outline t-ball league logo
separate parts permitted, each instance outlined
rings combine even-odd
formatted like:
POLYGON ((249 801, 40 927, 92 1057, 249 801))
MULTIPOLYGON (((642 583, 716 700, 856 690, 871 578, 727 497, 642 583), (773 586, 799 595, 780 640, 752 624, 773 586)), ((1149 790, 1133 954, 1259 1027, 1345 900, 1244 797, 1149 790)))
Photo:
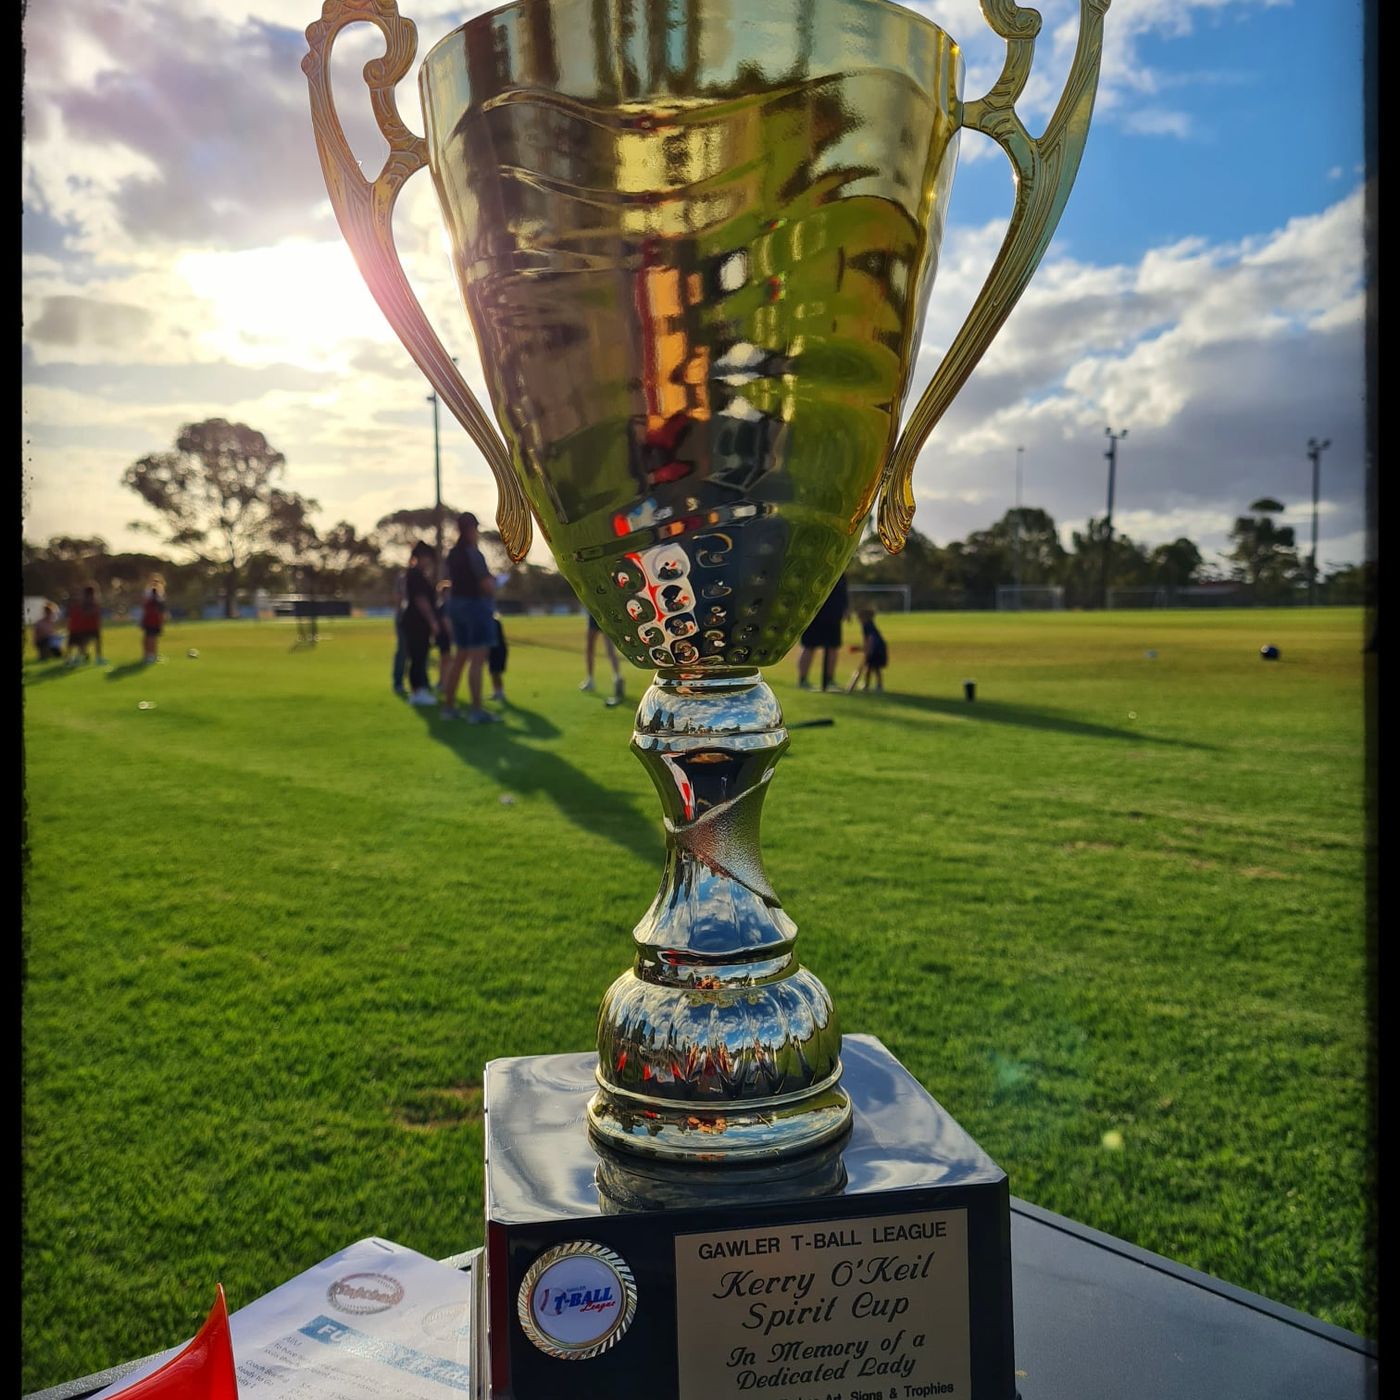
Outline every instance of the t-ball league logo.
POLYGON ((602 1313, 617 1306, 617 1301, 611 1286, 606 1285, 598 1288, 542 1288, 536 1296, 535 1305, 538 1314, 557 1318, 567 1311, 602 1313))

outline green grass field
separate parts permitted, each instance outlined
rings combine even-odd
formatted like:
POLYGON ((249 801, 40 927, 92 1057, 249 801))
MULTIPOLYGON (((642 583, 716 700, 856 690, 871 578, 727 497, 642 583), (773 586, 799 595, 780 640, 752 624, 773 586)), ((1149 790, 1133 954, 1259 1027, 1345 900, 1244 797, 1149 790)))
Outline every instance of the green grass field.
MULTIPOLYGON (((489 1058, 590 1048, 598 999, 630 957, 629 931, 655 891, 663 851, 656 800, 626 741, 644 675, 629 671, 629 704, 613 710, 578 690, 583 626, 576 618, 512 621, 507 723, 489 729, 442 721, 391 696, 389 622, 335 622, 318 648, 297 650, 286 624, 174 625, 160 667, 141 668, 136 630, 109 633, 110 670, 25 666, 27 894, 23 1015, 25 1156, 24 1377, 28 1391, 171 1344, 194 1331, 221 1279, 235 1308, 352 1241, 375 1232, 439 1257, 481 1242, 480 1071, 489 1058)), ((1369 1333, 1362 621, 1355 609, 1282 612, 936 615, 890 618, 889 694, 851 697, 797 692, 791 658, 771 676, 790 721, 834 716, 834 727, 796 730, 765 810, 769 874, 802 931, 799 952, 832 991, 846 1030, 877 1034, 1008 1171, 1014 1194, 1340 1325, 1369 1333)))

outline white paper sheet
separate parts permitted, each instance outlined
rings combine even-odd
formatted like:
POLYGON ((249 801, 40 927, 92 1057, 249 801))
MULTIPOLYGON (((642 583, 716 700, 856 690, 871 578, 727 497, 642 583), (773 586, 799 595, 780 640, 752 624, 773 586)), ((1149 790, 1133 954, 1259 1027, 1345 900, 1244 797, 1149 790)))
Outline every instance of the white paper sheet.
MULTIPOLYGON (((440 1400, 470 1393, 472 1276, 398 1245, 371 1237, 348 1247, 229 1316, 239 1393, 265 1400, 374 1400, 391 1394, 398 1400, 440 1400)), ((93 1400, 115 1396, 181 1350, 178 1346, 101 1391, 93 1400)))

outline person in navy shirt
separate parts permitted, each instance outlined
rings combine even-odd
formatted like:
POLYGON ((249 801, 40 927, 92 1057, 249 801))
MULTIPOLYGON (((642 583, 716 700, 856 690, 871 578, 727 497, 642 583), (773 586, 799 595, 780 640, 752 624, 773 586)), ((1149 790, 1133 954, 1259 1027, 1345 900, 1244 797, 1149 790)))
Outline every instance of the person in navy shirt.
POLYGON ((848 687, 848 693, 853 692, 859 681, 864 680, 864 689, 868 690, 873 675, 877 690, 883 691, 883 671, 888 663, 888 649, 884 638, 876 626, 874 609, 864 608, 857 611, 857 616, 861 623, 863 638, 861 645, 852 649, 863 653, 861 662, 848 687))
POLYGON ((495 580, 479 547, 479 523, 474 514, 467 512, 458 517, 459 539, 448 554, 446 563, 452 590, 446 607, 455 650, 443 679, 445 718, 459 718, 455 700, 464 668, 467 674, 470 708, 464 717, 471 723, 497 722, 501 717, 482 707, 482 675, 495 635, 494 604, 495 580))
POLYGON ((406 604, 402 617, 402 632, 409 663, 410 705, 429 706, 437 704, 437 697, 428 684, 428 658, 432 640, 442 626, 435 608, 436 591, 431 577, 436 571, 436 553, 432 546, 421 540, 414 545, 405 579, 406 604))

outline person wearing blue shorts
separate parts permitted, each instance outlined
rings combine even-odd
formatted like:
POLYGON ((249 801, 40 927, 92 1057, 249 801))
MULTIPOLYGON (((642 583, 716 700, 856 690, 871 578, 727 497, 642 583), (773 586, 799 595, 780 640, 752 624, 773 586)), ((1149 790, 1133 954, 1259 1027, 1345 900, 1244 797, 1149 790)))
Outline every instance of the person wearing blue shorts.
POLYGON ((465 513, 458 517, 459 537, 446 559, 451 591, 446 608, 454 649, 443 675, 444 718, 458 718, 456 699, 463 669, 467 672, 470 707, 465 716, 469 723, 499 722, 500 716, 482 708, 482 673, 495 636, 494 607, 494 578, 479 547, 479 523, 473 514, 465 513))

